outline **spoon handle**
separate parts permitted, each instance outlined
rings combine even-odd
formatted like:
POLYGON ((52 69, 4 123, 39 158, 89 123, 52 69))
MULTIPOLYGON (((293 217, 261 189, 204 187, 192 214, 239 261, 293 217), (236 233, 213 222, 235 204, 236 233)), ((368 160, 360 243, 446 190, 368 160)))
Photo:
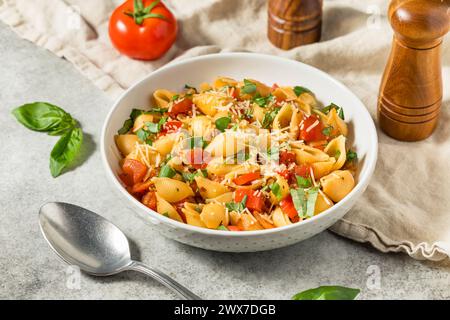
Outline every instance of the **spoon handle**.
POLYGON ((143 273, 151 277, 163 285, 170 289, 176 293, 184 299, 189 300, 202 300, 202 299, 180 284, 165 274, 157 270, 151 268, 141 263, 142 262, 133 261, 131 265, 127 267, 127 270, 131 270, 143 273))

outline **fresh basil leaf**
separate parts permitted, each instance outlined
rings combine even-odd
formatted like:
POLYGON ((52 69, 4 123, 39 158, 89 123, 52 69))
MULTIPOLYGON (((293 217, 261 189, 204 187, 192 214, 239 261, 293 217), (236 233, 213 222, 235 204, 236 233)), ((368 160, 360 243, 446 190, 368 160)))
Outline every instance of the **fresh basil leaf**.
POLYGON ((273 101, 274 100, 274 96, 271 94, 265 97, 263 97, 258 94, 256 94, 252 101, 258 105, 263 108, 267 107, 267 105, 268 103, 273 101))
POLYGON ((290 191, 294 206, 299 216, 303 218, 306 211, 306 197, 305 190, 303 189, 291 189, 290 191))
POLYGON ((262 127, 265 129, 269 128, 272 124, 273 121, 278 113, 280 109, 275 109, 269 112, 265 113, 262 124, 262 127))
POLYGON ((230 124, 231 120, 231 118, 229 117, 221 117, 215 121, 216 128, 222 132, 223 132, 227 129, 229 124, 230 124))
POLYGON ((142 128, 143 129, 138 130, 136 133, 136 134, 139 139, 140 140, 145 143, 146 143, 150 135, 150 132, 142 128))
POLYGON ((357 153, 351 150, 348 150, 347 155, 347 160, 352 161, 357 159, 358 157, 357 153))
POLYGON ((330 104, 330 105, 326 107, 321 110, 323 113, 328 114, 331 110, 332 109, 336 109, 336 113, 337 112, 339 117, 343 120, 345 120, 344 109, 339 106, 333 103, 330 104))
POLYGON ((170 167, 170 166, 166 164, 161 168, 159 173, 159 177, 164 177, 171 178, 175 176, 176 175, 176 171, 170 167))
POLYGON ((295 86, 294 88, 294 92, 298 98, 301 94, 306 93, 312 93, 310 92, 312 91, 307 88, 300 86, 295 86))
POLYGON ((64 134, 58 141, 55 145, 51 152, 50 159, 50 170, 53 177, 59 176, 64 168, 71 164, 79 152, 82 144, 83 138, 83 134, 81 128, 75 128, 70 131, 64 134))
POLYGON ((227 203, 225 204, 229 211, 234 211, 239 213, 245 210, 248 197, 249 196, 245 195, 242 200, 242 201, 238 203, 234 202, 227 203))
POLYGON ((229 231, 229 229, 222 225, 221 225, 216 229, 218 230, 225 231, 229 231))
POLYGON ((353 300, 357 297, 360 292, 359 289, 350 288, 339 286, 322 286, 317 288, 307 290, 299 293, 293 296, 291 300, 353 300))
POLYGON ((279 200, 283 199, 282 198, 282 191, 280 185, 278 183, 274 183, 269 186, 272 192, 276 197, 279 200))
POLYGON ((71 116, 71 115, 60 108, 49 103, 43 102, 36 102, 34 103, 26 104, 14 109, 12 113, 20 123, 29 129, 41 132, 46 132, 50 135, 60 135, 65 133, 75 127, 77 123, 71 116))
POLYGON ((339 107, 338 114, 339 117, 343 120, 345 120, 345 117, 343 108, 339 107))
POLYGON ((185 84, 184 89, 187 90, 194 90, 192 91, 197 92, 197 89, 194 87, 187 84, 185 84))
POLYGON ((305 178, 301 176, 296 175, 296 178, 298 186, 302 188, 308 188, 312 186, 312 183, 311 178, 305 178))
POLYGON ((177 94, 173 96, 172 95, 171 101, 175 101, 179 99, 180 96, 177 94))
POLYGON ((163 114, 167 112, 168 112, 168 108, 153 108, 148 111, 144 113, 150 113, 148 114, 154 113, 163 114))
POLYGON ((145 113, 143 110, 139 109, 132 109, 132 112, 130 114, 130 118, 133 122, 134 124, 134 122, 136 119, 136 118, 145 113))
POLYGON ((192 173, 188 172, 184 172, 183 171, 182 176, 184 180, 185 181, 191 183, 195 180, 195 177, 200 176, 207 178, 208 176, 207 171, 204 169, 200 170, 197 170, 199 171, 192 173))
POLYGON ((241 89, 242 92, 248 94, 252 94, 252 93, 256 92, 257 88, 256 84, 246 79, 244 79, 244 85, 241 89))
POLYGON ((169 212, 164 212, 162 215, 168 218, 170 218, 169 214, 167 213, 169 212))
POLYGON ((314 216, 315 209, 315 205, 317 200, 319 189, 318 187, 316 187, 309 189, 307 192, 307 198, 306 211, 305 215, 310 218, 314 216))
POLYGON ((334 127, 329 126, 327 127, 325 127, 322 131, 322 132, 324 135, 329 137, 330 136, 331 136, 333 128, 334 127))
POLYGON ((125 121, 121 129, 118 130, 118 134, 122 135, 126 134, 130 131, 133 126, 134 123, 133 122, 131 119, 129 119, 125 121))

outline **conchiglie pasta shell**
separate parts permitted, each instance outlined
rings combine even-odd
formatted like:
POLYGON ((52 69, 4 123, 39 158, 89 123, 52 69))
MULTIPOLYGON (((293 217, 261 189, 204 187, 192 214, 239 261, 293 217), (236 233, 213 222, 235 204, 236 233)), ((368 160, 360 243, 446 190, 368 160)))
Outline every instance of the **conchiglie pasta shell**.
POLYGON ((200 176, 196 176, 195 180, 199 189, 200 195, 205 199, 215 198, 225 193, 229 192, 229 189, 225 186, 219 183, 200 176))
POLYGON ((289 218, 286 214, 284 214, 280 207, 278 207, 273 211, 272 216, 272 218, 273 222, 276 227, 281 227, 286 226, 290 224, 292 224, 289 218))
POLYGON ((213 174, 219 176, 223 176, 236 169, 239 165, 235 164, 228 164, 224 163, 224 159, 221 157, 216 157, 211 160, 208 164, 206 168, 206 169, 209 174, 213 174))
POLYGON ((228 157, 234 155, 245 148, 245 139, 234 132, 229 131, 220 134, 214 138, 210 144, 204 149, 213 156, 217 156, 228 157))
POLYGON ((171 203, 175 203, 194 195, 194 193, 189 185, 181 181, 176 180, 168 178, 153 178, 154 183, 158 194, 167 201, 171 203))
POLYGON ((248 214, 241 214, 241 216, 238 222, 237 221, 237 225, 241 230, 248 231, 262 230, 264 229, 254 217, 252 217, 248 214))
POLYGON ((205 114, 209 116, 214 117, 217 112, 217 107, 223 106, 223 105, 228 103, 228 99, 225 98, 217 95, 217 94, 209 92, 207 92, 203 93, 197 94, 193 96, 193 103, 205 114))
POLYGON ((225 211, 226 213, 225 207, 221 204, 213 203, 209 203, 204 206, 202 211, 200 215, 200 218, 206 226, 208 228, 213 229, 217 229, 222 222, 225 218, 225 211))
POLYGON ((280 176, 278 176, 276 182, 280 187, 281 199, 278 199, 272 191, 270 193, 270 199, 272 203, 277 204, 283 199, 289 195, 290 191, 289 184, 286 179, 280 176))
POLYGON ((200 215, 198 212, 189 209, 183 208, 182 211, 184 214, 185 215, 187 224, 199 227, 206 228, 206 226, 202 220, 201 221, 200 215))
POLYGON ((316 202, 315 206, 314 215, 316 215, 332 207, 333 206, 333 202, 322 192, 319 192, 316 202))
POLYGON ((280 88, 276 88, 272 93, 274 96, 280 100, 293 100, 297 98, 297 97, 292 87, 278 87, 280 88))
POLYGON ((154 118, 153 115, 149 114, 140 114, 136 119, 133 126, 133 132, 137 132, 139 130, 144 127, 146 122, 153 122, 154 118))
POLYGON ((319 162, 328 161, 330 157, 329 156, 329 155, 322 151, 316 148, 310 147, 306 145, 300 145, 302 146, 295 145, 293 145, 292 152, 294 152, 296 156, 296 162, 299 164, 310 164, 315 162, 319 162))
POLYGON ((123 135, 116 135, 115 137, 115 141, 118 148, 122 155, 125 156, 129 155, 135 149, 136 145, 139 141, 139 139, 136 135, 132 134, 127 134, 123 135))
POLYGON ((131 159, 139 161, 144 164, 148 166, 148 167, 153 166, 156 164, 158 158, 160 158, 160 157, 159 153, 153 150, 149 149, 148 148, 147 146, 136 144, 135 148, 131 153, 126 156, 127 159, 131 159))
POLYGON ((153 95, 155 101, 158 107, 162 108, 166 108, 168 105, 172 100, 172 98, 177 94, 168 90, 162 89, 158 89, 160 90, 156 90, 153 95))
POLYGON ((206 199, 206 202, 211 203, 219 203, 224 204, 229 202, 233 202, 233 192, 227 192, 217 197, 210 199, 206 199))
POLYGON ((346 147, 345 149, 346 138, 342 135, 330 141, 324 151, 331 157, 335 157, 336 153, 337 154, 339 155, 336 160, 335 164, 333 166, 332 170, 337 170, 341 168, 345 163, 346 159, 346 147))
POLYGON ((265 109, 256 104, 253 104, 252 107, 252 119, 255 121, 259 121, 257 122, 262 123, 265 115, 266 111, 265 109))
POLYGON ((230 78, 224 77, 219 77, 214 81, 213 86, 215 89, 219 89, 225 86, 235 86, 239 83, 235 80, 230 78))
POLYGON ((355 181, 352 174, 347 170, 341 171, 343 170, 337 170, 326 176, 320 179, 321 186, 323 191, 329 198, 335 202, 341 201, 347 194, 351 192, 355 185, 355 181))
POLYGON ((210 132, 212 126, 212 122, 208 117, 204 116, 198 116, 193 118, 190 124, 190 129, 189 131, 192 137, 202 137, 206 136, 206 134, 210 132))
POLYGON ((333 167, 336 161, 335 158, 329 158, 329 160, 328 161, 312 163, 311 166, 313 170, 314 176, 316 180, 330 173, 333 169, 333 167))
POLYGON ((175 135, 173 134, 167 134, 169 135, 162 136, 155 141, 152 146, 164 157, 169 154, 170 154, 173 148, 175 141, 175 135))
POLYGON ((301 94, 297 99, 298 102, 302 102, 314 108, 315 107, 317 106, 317 101, 313 93, 305 92, 301 94))
POLYGON ((282 129, 290 126, 291 121, 293 113, 296 111, 292 105, 290 104, 285 104, 279 111, 275 118, 274 117, 273 125, 273 129, 276 130, 282 130, 282 129))
POLYGON ((348 135, 348 128, 346 123, 341 119, 337 113, 336 109, 332 108, 329 113, 328 116, 326 123, 329 126, 333 127, 333 134, 336 135, 340 134, 346 136, 348 135))
POLYGON ((169 218, 179 221, 179 222, 183 222, 182 218, 181 217, 177 211, 170 203, 165 200, 157 193, 156 192, 157 204, 157 212, 161 214, 168 214, 169 218))

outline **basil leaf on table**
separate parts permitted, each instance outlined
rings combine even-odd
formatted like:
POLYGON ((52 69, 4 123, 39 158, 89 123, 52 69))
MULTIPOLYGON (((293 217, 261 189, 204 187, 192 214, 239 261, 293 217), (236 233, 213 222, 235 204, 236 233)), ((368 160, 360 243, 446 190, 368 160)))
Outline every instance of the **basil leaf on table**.
POLYGON ((60 135, 76 126, 76 121, 66 112, 57 106, 44 102, 36 102, 34 103, 26 104, 14 109, 12 113, 19 122, 26 127, 32 130, 42 132, 46 132, 50 135, 60 135))
POLYGON ((83 134, 80 128, 75 128, 70 131, 64 134, 58 141, 51 152, 50 159, 50 170, 53 177, 56 177, 60 175, 63 169, 67 167, 74 160, 80 149, 82 144, 83 138, 83 134))
POLYGON ((291 300, 354 300, 361 291, 358 289, 350 288, 339 286, 323 286, 316 288, 307 290, 299 293, 293 296, 291 300))

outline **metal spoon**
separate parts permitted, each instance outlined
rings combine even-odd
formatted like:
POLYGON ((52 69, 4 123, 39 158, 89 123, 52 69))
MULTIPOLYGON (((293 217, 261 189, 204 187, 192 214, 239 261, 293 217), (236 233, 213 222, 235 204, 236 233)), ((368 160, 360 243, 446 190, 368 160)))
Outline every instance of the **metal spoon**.
POLYGON ((141 272, 153 278, 185 299, 194 300, 200 300, 200 298, 189 290, 158 270, 152 269, 139 262, 131 260, 131 257, 128 240, 121 230, 104 218, 86 209, 75 205, 64 203, 47 203, 40 208, 39 215, 40 227, 44 237, 55 252, 67 263, 78 266, 86 273, 97 276, 107 276, 130 270, 141 272))

